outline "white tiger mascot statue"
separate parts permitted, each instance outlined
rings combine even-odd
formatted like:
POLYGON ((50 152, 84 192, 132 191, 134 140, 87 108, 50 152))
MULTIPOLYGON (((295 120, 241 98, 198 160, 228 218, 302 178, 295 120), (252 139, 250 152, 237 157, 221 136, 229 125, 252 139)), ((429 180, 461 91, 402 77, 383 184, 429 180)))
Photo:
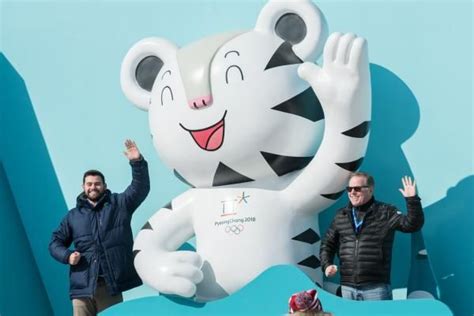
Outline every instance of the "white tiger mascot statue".
POLYGON ((137 235, 134 244, 134 262, 137 272, 145 283, 161 293, 179 295, 203 302, 217 299, 233 294, 271 266, 286 264, 297 266, 313 280, 321 284, 322 276, 319 259, 320 234, 317 215, 342 196, 349 174, 360 166, 367 148, 371 110, 371 94, 367 42, 354 34, 335 33, 328 37, 327 27, 324 16, 310 0, 281 1, 271 0, 261 10, 254 29, 246 32, 225 33, 205 38, 182 48, 165 39, 152 37, 141 40, 128 51, 121 68, 121 87, 127 98, 139 108, 149 112, 149 125, 154 145, 162 160, 174 170, 175 175, 192 187, 155 213, 137 235), (195 235, 196 251, 178 250, 181 246, 195 235), (322 67, 313 63, 324 49, 322 67))

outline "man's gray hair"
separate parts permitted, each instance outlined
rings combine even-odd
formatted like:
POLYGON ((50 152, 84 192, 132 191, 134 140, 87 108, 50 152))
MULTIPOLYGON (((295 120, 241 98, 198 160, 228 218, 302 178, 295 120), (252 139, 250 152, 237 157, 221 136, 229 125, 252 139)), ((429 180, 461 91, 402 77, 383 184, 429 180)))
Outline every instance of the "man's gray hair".
POLYGON ((370 187, 374 187, 375 185, 374 177, 369 174, 368 173, 359 171, 360 172, 354 172, 350 174, 349 180, 353 178, 359 176, 359 177, 363 177, 366 179, 367 185, 370 187))

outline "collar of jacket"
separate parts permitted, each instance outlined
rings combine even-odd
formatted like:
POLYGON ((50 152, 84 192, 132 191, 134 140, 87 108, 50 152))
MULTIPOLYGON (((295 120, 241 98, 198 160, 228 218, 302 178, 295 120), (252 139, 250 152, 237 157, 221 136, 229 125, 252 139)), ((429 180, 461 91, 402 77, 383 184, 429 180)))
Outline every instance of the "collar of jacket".
MULTIPOLYGON (((372 198, 366 203, 362 205, 357 208, 358 211, 364 212, 368 211, 371 207, 376 201, 373 195, 372 198)), ((350 213, 352 210, 353 206, 351 202, 349 201, 345 209, 345 212, 349 211, 350 213)))
POLYGON ((84 192, 82 192, 78 195, 76 200, 77 202, 77 208, 87 208, 92 210, 99 209, 101 208, 104 203, 110 201, 110 199, 111 191, 107 189, 106 190, 104 194, 100 199, 94 207, 88 200, 84 192))

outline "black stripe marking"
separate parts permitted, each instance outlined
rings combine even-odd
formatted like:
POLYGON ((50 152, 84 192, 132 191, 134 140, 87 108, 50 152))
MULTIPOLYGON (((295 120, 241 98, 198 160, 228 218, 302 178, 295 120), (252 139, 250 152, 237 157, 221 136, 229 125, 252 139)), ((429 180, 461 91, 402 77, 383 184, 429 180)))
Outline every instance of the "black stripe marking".
POLYGON ((163 207, 163 208, 171 210, 173 210, 172 207, 171 201, 169 202, 164 206, 163 207))
POLYGON ((283 42, 285 43, 281 44, 271 57, 264 70, 266 70, 277 67, 282 66, 294 64, 300 64, 304 62, 296 55, 292 49, 292 45, 288 42, 283 42))
POLYGON ((370 129, 370 121, 365 121, 358 126, 341 133, 347 136, 357 138, 361 138, 365 137, 368 133, 370 129))
POLYGON ((319 241, 320 240, 320 236, 313 230, 310 228, 308 229, 302 233, 292 238, 292 240, 295 240, 303 242, 310 244, 313 244, 319 241))
POLYGON ((182 176, 174 169, 173 171, 175 175, 179 180, 188 185, 192 187, 193 188, 195 188, 195 186, 193 185, 182 176))
POLYGON ((290 172, 301 169, 305 167, 309 164, 313 157, 314 156, 306 157, 295 157, 279 155, 271 153, 265 152, 260 152, 266 161, 278 176, 281 176, 290 172))
POLYGON ((272 108, 274 110, 296 115, 304 118, 314 122, 324 119, 324 114, 319 100, 311 87, 290 99, 283 102, 272 108))
POLYGON ((254 181, 254 180, 243 175, 230 168, 221 162, 220 162, 216 170, 213 181, 213 186, 218 186, 231 184, 247 182, 254 181))
POLYGON ((153 229, 149 222, 147 221, 145 225, 141 228, 141 230, 150 229, 148 230, 153 230, 153 229))
POLYGON ((353 172, 357 170, 360 166, 361 165, 364 158, 365 157, 362 157, 358 159, 350 162, 342 163, 337 163, 335 164, 342 168, 351 172, 353 172))
POLYGON ((298 263, 300 265, 305 266, 310 268, 315 269, 319 267, 320 267, 320 260, 315 256, 313 255, 309 257, 298 263))
POLYGON ((325 198, 333 200, 337 200, 345 191, 346 190, 341 190, 343 191, 333 193, 325 194, 321 194, 321 196, 325 197, 325 198))
POLYGON ((133 250, 133 259, 135 259, 136 255, 142 250, 133 250))

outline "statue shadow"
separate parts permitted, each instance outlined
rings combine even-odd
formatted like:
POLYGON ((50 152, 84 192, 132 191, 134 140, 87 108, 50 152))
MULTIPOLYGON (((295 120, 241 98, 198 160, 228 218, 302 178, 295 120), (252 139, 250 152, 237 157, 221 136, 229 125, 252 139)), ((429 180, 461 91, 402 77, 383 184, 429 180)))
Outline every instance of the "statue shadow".
POLYGON ((474 175, 469 175, 453 187, 449 188, 445 197, 425 209, 426 219, 424 233, 428 251, 438 283, 441 300, 450 307, 455 315, 474 315, 474 306, 472 302, 472 280, 474 280, 474 250, 472 234, 472 225, 474 221, 473 205, 474 201, 474 175))

